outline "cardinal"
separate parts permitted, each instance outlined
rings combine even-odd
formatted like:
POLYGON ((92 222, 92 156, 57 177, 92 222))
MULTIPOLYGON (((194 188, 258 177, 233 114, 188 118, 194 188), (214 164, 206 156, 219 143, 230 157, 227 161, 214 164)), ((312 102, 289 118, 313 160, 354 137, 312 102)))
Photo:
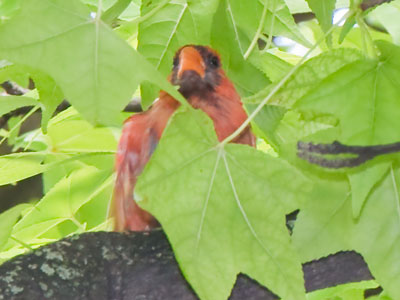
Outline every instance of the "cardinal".
MULTIPOLYGON (((158 99, 147 111, 133 115, 125 121, 118 147, 115 166, 116 170, 116 180, 112 202, 111 213, 114 218, 114 230, 119 231, 146 231, 158 226, 157 220, 148 212, 140 208, 133 198, 133 192, 137 178, 141 173, 156 148, 169 119, 181 104, 164 91, 161 91, 158 99)), ((220 142, 230 135, 248 118, 244 109, 239 95, 221 67, 221 60, 216 51, 207 46, 187 45, 178 50, 173 61, 173 68, 169 80, 172 84, 179 86, 179 91, 195 109, 201 109, 213 120, 214 126, 218 138, 220 142)), ((255 137, 248 126, 231 142, 255 146, 255 137)))

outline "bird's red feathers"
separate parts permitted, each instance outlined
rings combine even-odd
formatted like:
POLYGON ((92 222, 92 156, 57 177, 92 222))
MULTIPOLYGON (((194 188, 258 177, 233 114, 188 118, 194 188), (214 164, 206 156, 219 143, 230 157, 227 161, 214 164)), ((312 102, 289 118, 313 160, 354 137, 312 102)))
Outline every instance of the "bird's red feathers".
MULTIPOLYGON (((179 102, 161 90, 159 98, 148 111, 131 116, 124 125, 118 147, 115 166, 117 174, 112 203, 111 213, 114 218, 114 227, 117 232, 126 230, 139 231, 148 230, 158 225, 154 217, 139 207, 133 198, 133 192, 137 177, 142 171, 152 154, 171 116, 179 106, 179 102)), ((213 120, 218 139, 221 141, 234 132, 246 119, 247 115, 243 108, 240 97, 220 66, 218 54, 208 47, 188 45, 178 51, 174 61, 174 68, 170 78, 171 82, 180 86, 180 91, 194 108, 201 109, 213 120)), ((247 127, 233 142, 255 146, 255 137, 247 127)))

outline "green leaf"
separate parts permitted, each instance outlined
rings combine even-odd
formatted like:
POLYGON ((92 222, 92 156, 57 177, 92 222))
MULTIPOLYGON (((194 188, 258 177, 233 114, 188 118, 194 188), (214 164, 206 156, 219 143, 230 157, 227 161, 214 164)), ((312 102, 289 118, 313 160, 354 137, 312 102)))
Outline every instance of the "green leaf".
POLYGON ((21 126, 21 121, 22 117, 20 116, 13 116, 7 121, 7 125, 9 129, 9 130, 6 136, 7 136, 7 139, 8 145, 15 145, 17 141, 18 136, 20 132, 21 126))
POLYGON ((393 300, 393 298, 389 297, 387 293, 386 294, 384 290, 383 292, 382 292, 378 295, 369 297, 368 300, 393 300))
POLYGON ((117 137, 115 136, 110 128, 97 128, 86 121, 82 120, 69 120, 62 122, 60 122, 49 127, 48 134, 50 144, 54 152, 86 152, 97 151, 95 152, 104 151, 115 151, 117 147, 117 137))
POLYGON ((240 33, 236 27, 235 21, 227 8, 229 4, 228 0, 222 0, 220 3, 216 13, 213 19, 212 26, 211 44, 213 48, 217 49, 222 58, 223 67, 229 79, 232 80, 241 96, 248 96, 256 93, 269 84, 270 82, 263 72, 257 67, 243 58, 243 49, 240 48, 243 40, 247 38, 245 45, 249 45, 250 41, 245 35, 240 33))
POLYGON ((352 49, 337 49, 335 50, 325 52, 307 61, 294 73, 283 87, 274 95, 269 104, 280 105, 291 108, 295 102, 308 92, 315 89, 321 81, 329 75, 334 73, 347 64, 363 57, 359 51, 352 49))
POLYGON ((33 78, 35 82, 35 86, 39 93, 39 102, 43 104, 42 107, 42 117, 41 124, 42 132, 45 133, 47 132, 47 126, 50 119, 54 113, 57 107, 62 101, 64 96, 61 90, 51 77, 50 77, 45 74, 35 71, 37 72, 33 72, 33 78))
POLYGON ((64 1, 60 0, 47 1, 37 0, 25 0, 18 14, 0 27, 0 38, 2 42, 0 49, 0 55, 10 61, 36 69, 48 74, 59 86, 70 103, 92 123, 113 124, 119 123, 119 113, 129 101, 139 82, 146 79, 158 85, 178 99, 182 99, 179 93, 140 55, 121 39, 97 17, 93 19, 88 8, 77 0, 64 1))
POLYGON ((19 217, 20 219, 21 213, 22 211, 32 206, 31 204, 20 204, 15 206, 0 214, 0 228, 2 229, 0 232, 0 250, 2 250, 4 246, 10 237, 11 235, 12 229, 14 225, 18 220, 19 217))
POLYGON ((131 0, 131 2, 129 5, 123 12, 119 17, 119 19, 126 21, 130 21, 137 20, 140 16, 140 8, 142 1, 143 0, 131 0))
POLYGON ((4 185, 17 182, 21 180, 41 173, 46 170, 47 166, 42 163, 46 154, 38 153, 15 153, 17 154, 12 154, 0 156, 0 185, 4 185))
MULTIPOLYGON (((84 167, 72 173, 58 182, 38 203, 32 210, 28 213, 14 226, 13 235, 18 239, 28 244, 34 239, 38 237, 45 237, 44 234, 53 228, 67 221, 74 223, 74 230, 84 225, 78 223, 75 217, 76 212, 85 204, 89 202, 107 187, 112 185, 112 178, 109 171, 100 171, 96 168, 92 167, 84 167)), ((67 234, 57 236, 60 238, 67 234)), ((69 233, 75 232, 71 230, 69 233)))
POLYGON ((354 27, 354 26, 356 23, 355 15, 352 15, 348 17, 343 25, 338 39, 338 43, 341 44, 344 40, 345 38, 354 27))
POLYGON ((362 59, 349 64, 326 78, 315 88, 295 104, 299 109, 322 113, 329 113, 339 118, 342 132, 339 140, 346 144, 357 144, 366 145, 392 143, 400 140, 400 133, 398 129, 400 125, 400 102, 396 99, 400 99, 400 69, 398 63, 400 59, 400 48, 386 42, 381 41, 377 44, 382 54, 378 60, 362 59))
MULTIPOLYGON (((305 0, 285 0, 286 3, 289 8, 291 13, 293 14, 300 13, 310 12, 310 9, 305 0)), ((337 9, 340 8, 346 7, 347 9, 349 6, 349 0, 337 0, 336 7, 337 9)))
POLYGON ((307 0, 309 6, 314 13, 323 31, 326 32, 330 29, 332 25, 333 13, 335 8, 336 0, 326 0, 322 1, 318 0, 307 0))
MULTIPOLYGON (((148 14, 153 10, 156 12, 139 24, 138 51, 144 55, 160 72, 166 76, 171 72, 174 53, 182 46, 189 44, 209 44, 210 40, 210 30, 212 17, 218 2, 217 0, 197 1, 176 0, 167 2, 163 0, 156 1, 143 1, 142 6, 142 15, 148 14)), ((158 96, 158 89, 151 85, 143 84, 141 90, 142 100, 145 107, 149 106, 154 99, 158 96)))
POLYGON ((13 64, 5 60, 1 60, 0 63, 0 81, 3 82, 9 80, 13 81, 20 85, 22 87, 27 87, 29 84, 29 75, 27 71, 24 67, 13 64))
MULTIPOLYGON (((262 18, 262 13, 264 6, 266 6, 267 12, 263 28, 263 32, 270 35, 271 29, 274 36, 278 35, 288 37, 295 41, 308 47, 311 46, 307 39, 306 40, 296 25, 292 16, 284 1, 280 0, 266 1, 268 0, 251 1, 231 0, 227 0, 227 9, 229 14, 230 14, 236 31, 241 30, 251 39, 253 39, 254 35, 258 28, 262 18), (250 19, 249 16, 253 16, 250 19)), ((241 51, 243 55, 247 49, 242 48, 241 51)))
POLYGON ((18 108, 28 106, 34 106, 38 104, 38 101, 35 99, 30 97, 20 96, 0 96, 0 116, 10 112, 18 108))
MULTIPOLYGON (((348 236, 352 234, 351 230, 355 221, 352 216, 350 199, 349 194, 349 187, 346 181, 341 181, 333 180, 327 181, 317 180, 309 199, 298 215, 294 228, 292 238, 294 246, 296 247, 303 263, 344 250, 352 250, 348 236)), ((363 213, 360 218, 364 217, 363 213)))
POLYGON ((296 255, 291 246, 290 239, 285 224, 285 214, 299 207, 299 202, 303 201, 305 193, 309 188, 309 183, 304 176, 282 160, 270 157, 246 145, 236 145, 230 144, 224 147, 216 147, 218 142, 211 120, 201 111, 178 112, 166 130, 156 150, 139 179, 135 191, 135 198, 143 208, 150 211, 161 223, 172 245, 175 254, 184 274, 201 299, 224 299, 228 297, 239 272, 247 274, 285 299, 304 299, 304 289, 301 268, 296 255))
MULTIPOLYGON (((258 92, 268 84, 258 70, 260 70, 271 78, 281 75, 284 70, 279 70, 275 76, 274 71, 269 69, 272 55, 259 51, 255 44, 262 34, 271 35, 283 35, 288 36, 308 46, 310 46, 298 30, 291 15, 283 1, 279 0, 269 1, 251 1, 245 2, 238 0, 226 0, 220 2, 219 8, 214 18, 214 24, 212 34, 212 46, 220 51, 225 62, 224 66, 229 78, 234 82, 239 91, 242 96, 248 96, 258 92), (247 60, 243 59, 251 53, 247 60), (249 82, 248 78, 254 79, 249 82)), ((281 63, 278 67, 288 68, 281 63)))
MULTIPOLYGON (((117 0, 101 0, 102 9, 105 10, 107 10, 113 6, 117 0)), ((94 6, 97 9, 99 2, 99 0, 82 0, 80 1, 90 6, 94 6)))
MULTIPOLYGON (((265 140, 276 149, 278 145, 275 134, 277 128, 280 122, 284 116, 287 110, 283 107, 271 105, 265 105, 261 110, 255 117, 253 122, 261 131, 261 137, 265 139, 265 140)), ((252 104, 247 104, 246 109, 251 113, 255 110, 258 105, 252 104)))
POLYGON ((284 77, 290 70, 294 66, 289 63, 275 55, 268 52, 264 52, 259 55, 253 56, 255 55, 249 57, 253 65, 257 66, 261 70, 266 74, 271 81, 277 81, 284 77))
POLYGON ((343 250, 354 250, 362 254, 373 276, 388 294, 395 299, 400 299, 400 287, 397 282, 400 277, 400 216, 399 207, 400 169, 396 166, 392 166, 391 170, 371 192, 358 219, 353 218, 351 202, 348 186, 344 183, 330 181, 320 185, 319 192, 313 195, 299 214, 293 233, 293 242, 298 249, 303 261, 313 260, 343 250))
MULTIPOLYGON (((335 135, 335 129, 332 124, 323 119, 321 120, 304 120, 298 112, 288 110, 272 133, 275 148, 282 157, 292 163, 298 164, 300 163, 299 167, 304 167, 305 162, 297 157, 297 145, 298 141, 306 141, 310 139, 313 140, 316 135, 321 134, 325 137, 331 135, 335 135)), ((309 164, 306 164, 306 169, 309 169, 309 164)))
MULTIPOLYGON (((50 191, 52 187, 65 177, 69 176, 73 171, 81 168, 85 165, 80 161, 76 160, 71 162, 66 163, 62 163, 55 168, 50 168, 44 172, 43 172, 42 176, 43 184, 43 191, 45 194, 50 191)), ((57 157, 51 156, 46 157, 46 163, 50 164, 51 163, 58 162, 63 159, 68 159, 69 155, 64 155, 62 156, 58 155, 57 157)))
POLYGON ((18 10, 20 7, 21 0, 5 0, 0 2, 0 13, 1 17, 2 17, 0 22, 4 22, 3 21, 8 19, 14 15, 18 10))
MULTIPOLYGON (((173 56, 181 44, 178 43, 177 35, 179 36, 182 23, 182 18, 185 13, 188 14, 187 10, 188 6, 185 0, 170 3, 164 0, 159 0, 155 1, 143 1, 141 7, 141 15, 149 15, 148 19, 140 22, 138 32, 138 51, 162 73, 167 76, 172 67, 173 56)), ((145 82, 141 84, 140 90, 142 107, 145 109, 149 107, 154 100, 158 97, 159 89, 154 85, 145 82)), ((183 35, 185 42, 181 45, 185 44, 187 36, 183 35)), ((193 30, 193 25, 189 21, 189 25, 193 30)))
POLYGON ((131 2, 131 0, 117 0, 114 5, 107 10, 102 16, 102 19, 105 23, 110 24, 117 18, 121 15, 121 14, 128 6, 131 2))
POLYGON ((292 14, 310 12, 310 9, 305 0, 285 0, 285 2, 289 9, 292 14))
POLYGON ((400 11, 400 1, 396 0, 391 3, 387 3, 380 5, 373 10, 370 14, 375 18, 385 27, 392 37, 395 44, 400 45, 400 21, 399 17, 400 11))
MULTIPOLYGON (((153 10, 156 12, 139 24, 138 51, 142 54, 163 74, 167 76, 172 68, 173 57, 176 51, 182 46, 188 44, 209 44, 210 38, 211 21, 219 0, 193 1, 180 0, 168 1, 163 0, 153 1, 147 1, 142 2, 142 15, 147 14, 153 10)), ((151 103, 158 95, 158 90, 154 85, 142 84, 141 93, 144 107, 148 107, 151 103)))
POLYGON ((373 280, 367 280, 369 281, 364 281, 352 283, 342 284, 337 286, 314 291, 310 293, 307 293, 307 300, 319 300, 323 299, 326 300, 331 299, 336 296, 342 297, 344 296, 346 297, 348 293, 354 293, 361 294, 363 298, 343 298, 342 300, 350 299, 353 300, 360 299, 364 300, 364 291, 367 289, 374 289, 380 286, 373 280))
POLYGON ((114 184, 114 178, 112 172, 109 172, 110 176, 99 188, 100 191, 89 201, 87 203, 83 204, 81 208, 76 212, 75 217, 80 223, 85 225, 87 231, 95 231, 103 230, 113 231, 113 223, 109 216, 109 208, 110 204, 111 196, 113 192, 114 184))
POLYGON ((76 160, 66 163, 62 163, 58 166, 47 171, 43 174, 44 190, 47 191, 63 177, 68 175, 74 170, 81 168, 86 165, 91 165, 103 170, 112 170, 114 163, 114 153, 117 146, 117 135, 109 128, 99 127, 94 127, 86 121, 80 119, 76 116, 72 118, 68 117, 64 119, 58 115, 59 119, 58 122, 54 117, 50 123, 47 137, 48 147, 59 154, 56 156, 49 156, 45 159, 47 164, 60 162, 74 156, 74 153, 93 153, 104 152, 104 154, 90 157, 80 157, 75 156, 76 160), (71 154, 60 155, 62 152, 71 154))
POLYGON ((368 196, 372 189, 388 170, 391 164, 390 162, 383 162, 381 163, 367 166, 363 169, 356 172, 352 172, 348 174, 349 181, 351 186, 352 204, 353 217, 357 218, 360 214, 363 206, 368 196))

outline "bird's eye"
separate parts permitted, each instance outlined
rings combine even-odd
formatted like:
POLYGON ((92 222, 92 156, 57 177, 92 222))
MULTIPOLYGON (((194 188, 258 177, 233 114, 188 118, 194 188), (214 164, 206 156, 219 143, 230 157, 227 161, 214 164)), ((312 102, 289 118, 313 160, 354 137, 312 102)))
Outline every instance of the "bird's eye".
POLYGON ((220 62, 218 57, 216 56, 211 56, 209 59, 209 63, 211 67, 216 68, 218 68, 220 66, 220 62))
POLYGON ((175 56, 173 60, 173 66, 174 68, 178 67, 179 63, 179 57, 177 56, 175 56))

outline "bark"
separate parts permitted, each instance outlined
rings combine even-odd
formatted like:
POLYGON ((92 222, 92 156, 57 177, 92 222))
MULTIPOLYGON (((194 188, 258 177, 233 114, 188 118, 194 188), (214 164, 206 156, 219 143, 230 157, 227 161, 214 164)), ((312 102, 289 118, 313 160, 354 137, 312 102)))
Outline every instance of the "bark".
MULTIPOLYGON (((27 299, 55 299, 59 300, 68 299, 125 299, 138 299, 142 300, 159 299, 171 300, 176 299, 188 300, 197 299, 195 294, 182 276, 169 244, 162 230, 156 230, 149 233, 131 233, 127 234, 111 232, 87 233, 70 237, 42 247, 27 254, 16 257, 0 266, 0 300, 27 299)), ((307 263, 303 266, 307 291, 311 291, 348 282, 354 282, 371 279, 372 277, 365 263, 360 255, 354 252, 342 252, 313 262, 307 263)), ((272 293, 245 275, 239 275, 230 299, 278 299, 272 293)))

